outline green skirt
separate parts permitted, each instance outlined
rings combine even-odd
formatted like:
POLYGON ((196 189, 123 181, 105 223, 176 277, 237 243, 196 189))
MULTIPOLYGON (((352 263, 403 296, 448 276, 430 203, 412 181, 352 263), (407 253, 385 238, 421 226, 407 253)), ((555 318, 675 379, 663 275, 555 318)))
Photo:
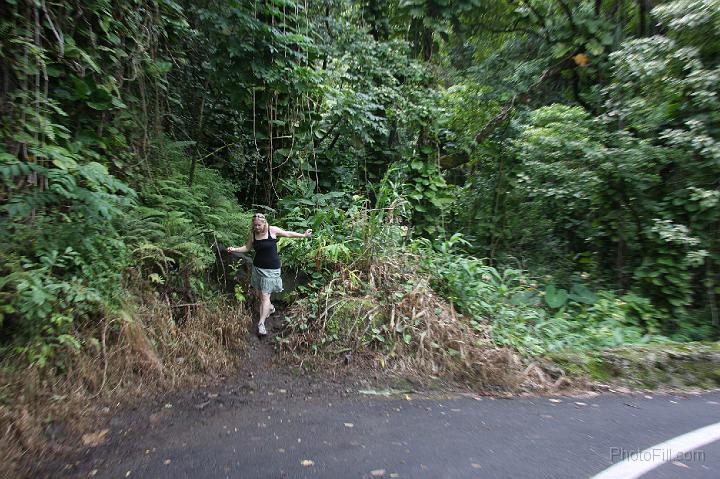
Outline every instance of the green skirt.
POLYGON ((260 268, 253 266, 251 276, 251 285, 252 287, 265 293, 283 292, 283 287, 280 269, 270 269, 260 268))

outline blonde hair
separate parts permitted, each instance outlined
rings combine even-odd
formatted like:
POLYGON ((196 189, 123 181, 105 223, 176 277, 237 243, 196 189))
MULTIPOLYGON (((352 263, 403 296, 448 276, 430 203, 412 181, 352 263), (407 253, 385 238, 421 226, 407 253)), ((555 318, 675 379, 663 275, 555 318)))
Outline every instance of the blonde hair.
POLYGON ((267 219, 264 214, 260 213, 255 213, 252 217, 252 219, 250 225, 250 229, 251 233, 253 232, 254 222, 257 220, 261 220, 265 225, 269 225, 267 219))

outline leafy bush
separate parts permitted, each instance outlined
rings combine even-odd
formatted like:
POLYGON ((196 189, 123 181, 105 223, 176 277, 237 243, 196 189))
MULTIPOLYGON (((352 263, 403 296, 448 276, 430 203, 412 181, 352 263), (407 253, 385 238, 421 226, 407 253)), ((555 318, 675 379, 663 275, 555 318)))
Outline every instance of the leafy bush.
POLYGON ((170 301, 183 300, 192 300, 211 294, 207 273, 215 261, 214 247, 222 245, 239 245, 245 243, 249 229, 251 214, 239 208, 234 200, 235 187, 216 170, 199 165, 195 168, 193 186, 187 185, 191 162, 185 150, 189 145, 185 142, 173 142, 159 137, 155 143, 155 150, 163 166, 152 173, 159 179, 143 186, 138 192, 139 204, 123 220, 122 229, 131 254, 131 268, 153 283, 157 291, 167 296, 170 301))
POLYGON ((77 347, 77 342, 73 337, 75 321, 95 318, 120 305, 122 298, 120 290, 122 272, 128 263, 127 249, 114 230, 106 225, 93 226, 78 224, 56 224, 54 218, 39 217, 33 225, 14 228, 16 235, 13 240, 3 241, 2 254, 4 260, 0 272, 0 295, 3 305, 0 314, 3 342, 13 341, 20 349, 29 353, 33 362, 45 367, 55 347, 67 344, 77 347))
POLYGON ((544 287, 520 270, 511 268, 499 270, 478 259, 457 253, 458 246, 466 242, 457 233, 449 241, 433 244, 426 240, 416 240, 411 246, 424 260, 425 269, 432 277, 431 285, 456 305, 469 319, 470 324, 480 331, 491 325, 492 339, 502 345, 511 346, 527 356, 537 356, 550 351, 600 348, 662 340, 658 332, 662 316, 647 299, 634 295, 619 296, 609 291, 594 293, 582 284, 576 284, 568 291, 551 284, 544 287))
POLYGON ((390 254, 403 244, 408 235, 408 228, 401 224, 406 214, 405 203, 396 186, 390 179, 392 169, 377 187, 375 208, 370 208, 368 200, 362 196, 338 192, 331 192, 310 197, 308 201, 293 199, 280 201, 281 223, 298 230, 313 228, 313 239, 305 241, 280 241, 279 247, 282 252, 283 263, 288 267, 296 270, 313 271, 330 278, 333 273, 344 269, 363 268, 370 264, 375 258, 390 254))
MULTIPOLYGON (((214 296, 207 273, 215 258, 213 244, 241 244, 246 240, 251 216, 236 206, 233 187, 216 171, 201 166, 196 169, 193 187, 186 184, 190 163, 184 150, 189 145, 158 138, 153 149, 165 166, 152 172, 158 180, 139 186, 138 194, 111 177, 95 185, 112 185, 128 194, 127 199, 107 192, 80 208, 61 213, 46 210, 35 214, 32 222, 8 221, 0 232, 2 262, 0 266, 0 326, 3 342, 16 345, 19 351, 28 353, 34 362, 41 366, 48 364, 55 348, 66 345, 79 346, 73 336, 82 321, 97 319, 121 309, 134 300, 132 294, 148 287, 173 302, 214 296)), ((99 169, 98 174, 108 174, 105 170, 99 169)))
POLYGON ((25 191, 17 188, 14 182, 16 171, 23 171, 23 164, 4 156, 0 166, 3 184, 12 197, 2 205, 0 236, 0 299, 0 328, 3 344, 15 340, 20 344, 31 344, 28 348, 20 346, 21 351, 27 351, 41 367, 46 364, 56 346, 64 344, 77 345, 72 335, 73 323, 77 320, 95 317, 119 304, 118 288, 128 260, 127 250, 114 224, 134 202, 136 192, 108 172, 107 168, 96 162, 81 164, 71 160, 60 164, 57 155, 54 169, 33 165, 32 171, 48 178, 45 190, 25 191))

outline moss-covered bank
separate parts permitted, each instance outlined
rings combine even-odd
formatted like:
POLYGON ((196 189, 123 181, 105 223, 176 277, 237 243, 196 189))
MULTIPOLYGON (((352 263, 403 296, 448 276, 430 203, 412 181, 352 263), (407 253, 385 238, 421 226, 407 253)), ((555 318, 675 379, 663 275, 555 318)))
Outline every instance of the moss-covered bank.
POLYGON ((629 346, 593 352, 574 353, 551 353, 547 358, 563 369, 568 376, 575 379, 583 379, 597 383, 610 383, 633 387, 649 388, 654 389, 664 387, 687 388, 715 388, 720 386, 720 342, 702 343, 663 344, 640 346, 629 346))

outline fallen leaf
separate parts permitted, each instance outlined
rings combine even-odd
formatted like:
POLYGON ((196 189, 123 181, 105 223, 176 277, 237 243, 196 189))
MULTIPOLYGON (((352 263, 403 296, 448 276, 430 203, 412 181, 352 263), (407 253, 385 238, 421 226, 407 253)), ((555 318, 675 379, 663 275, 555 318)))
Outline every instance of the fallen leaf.
POLYGON ((354 427, 354 424, 352 423, 344 423, 344 426, 350 428, 354 427))
POLYGON ((471 466, 475 469, 480 469, 481 467, 481 465, 476 463, 471 463, 471 466))
POLYGON ((563 401, 559 399, 550 398, 549 401, 555 403, 560 403, 563 401))
POLYGON ((130 470, 128 470, 125 475, 125 477, 129 477, 131 475, 132 471, 130 470))
POLYGON ((375 469, 377 470, 373 470, 369 473, 374 477, 380 477, 384 476, 385 472, 386 472, 385 469, 375 469))
POLYGON ((98 470, 97 469, 93 469, 88 475, 89 477, 93 477, 97 474, 98 470))
POLYGON ((587 406, 587 403, 581 402, 575 402, 576 405, 581 406, 587 406))
POLYGON ((84 434, 82 437, 82 441, 85 446, 95 447, 104 442, 106 436, 110 429, 104 429, 96 432, 84 434))
POLYGON ((171 463, 171 459, 167 459, 162 462, 166 465, 169 465, 171 463))
POLYGON ((164 409, 150 415, 149 417, 149 421, 151 425, 157 425, 171 416, 172 412, 168 409, 164 409))
POLYGON ((305 460, 301 460, 300 463, 302 466, 309 467, 314 465, 314 461, 307 459, 303 459, 305 460))

